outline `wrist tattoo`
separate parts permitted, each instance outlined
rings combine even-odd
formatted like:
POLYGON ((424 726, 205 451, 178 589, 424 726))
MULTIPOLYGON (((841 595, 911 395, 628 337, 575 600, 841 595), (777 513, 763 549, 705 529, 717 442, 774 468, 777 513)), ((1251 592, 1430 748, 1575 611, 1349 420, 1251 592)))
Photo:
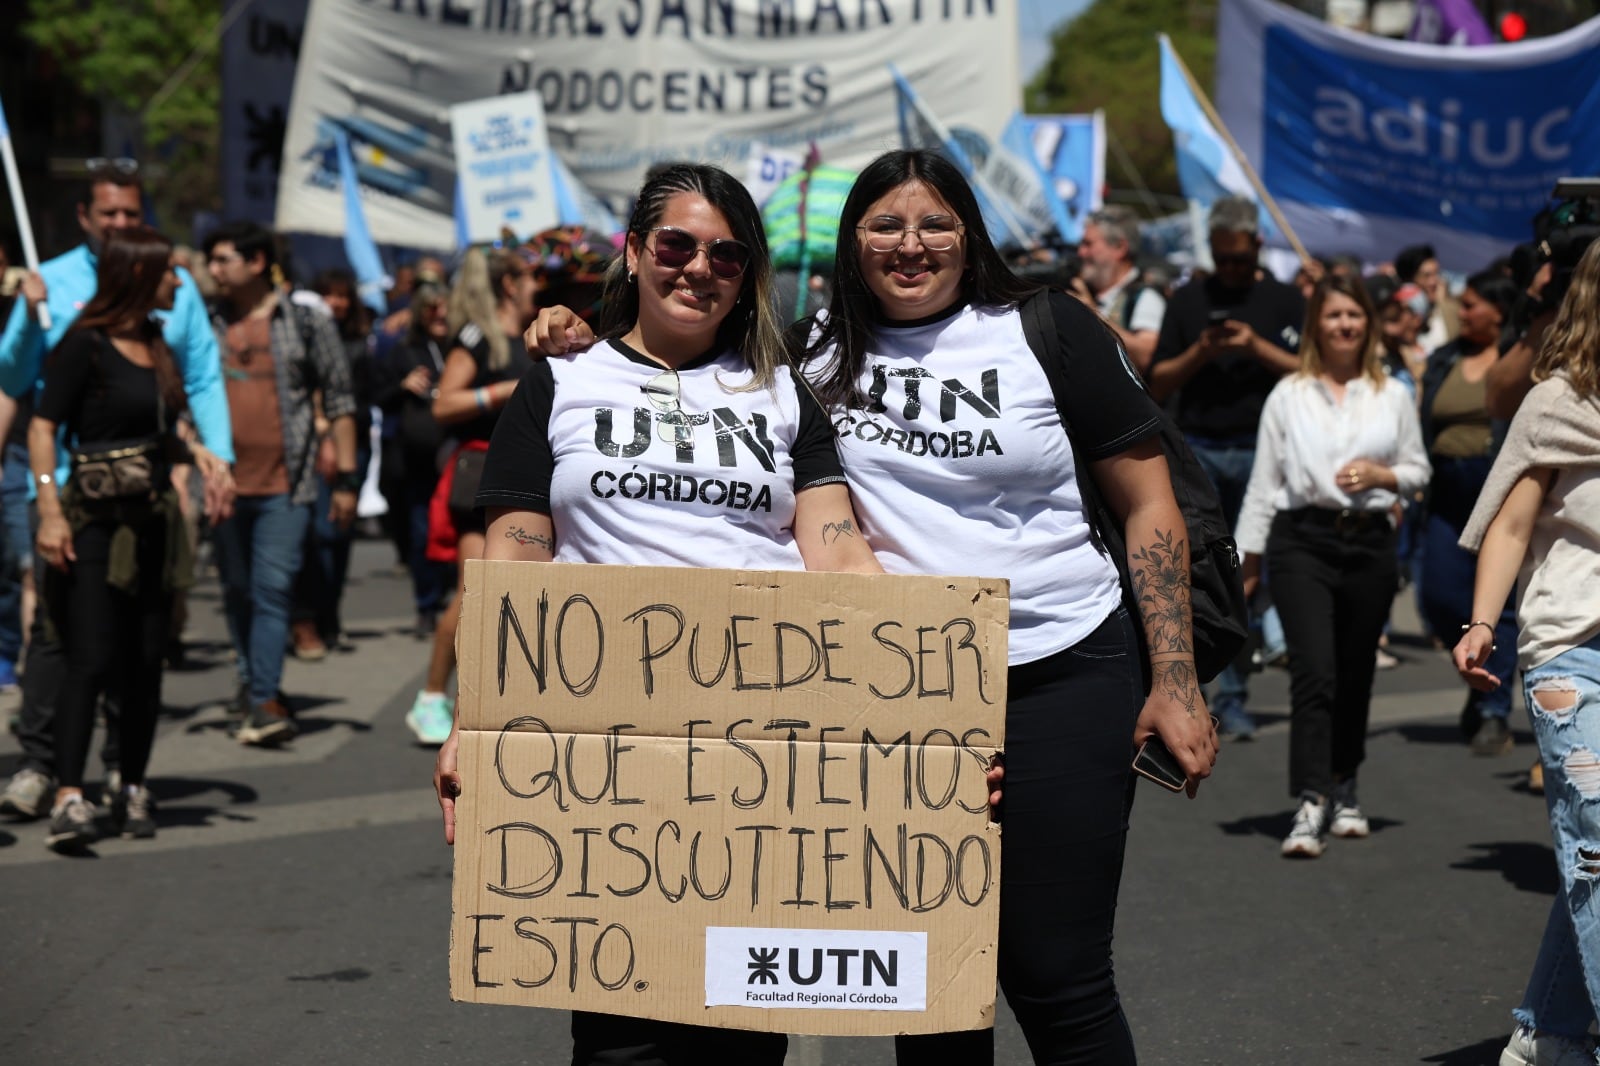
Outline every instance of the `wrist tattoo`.
POLYGON ((1153 663, 1151 668, 1152 678, 1151 695, 1163 695, 1182 705, 1190 718, 1198 717, 1203 710, 1194 666, 1191 660, 1184 659, 1153 663))
POLYGON ((513 527, 505 532, 504 536, 523 546, 540 546, 553 554, 555 545, 553 538, 529 532, 519 527, 513 527))
MULTIPOLYGON (((1134 592, 1145 626, 1149 654, 1154 658, 1176 653, 1192 657, 1193 648, 1188 546, 1186 540, 1175 531, 1164 531, 1154 530, 1155 538, 1130 555, 1134 592)), ((1189 670, 1191 688, 1193 684, 1192 663, 1189 670)))
POLYGON ((835 543, 844 536, 854 538, 857 534, 857 530, 852 521, 847 519, 837 523, 825 523, 822 528, 822 537, 824 544, 835 543))

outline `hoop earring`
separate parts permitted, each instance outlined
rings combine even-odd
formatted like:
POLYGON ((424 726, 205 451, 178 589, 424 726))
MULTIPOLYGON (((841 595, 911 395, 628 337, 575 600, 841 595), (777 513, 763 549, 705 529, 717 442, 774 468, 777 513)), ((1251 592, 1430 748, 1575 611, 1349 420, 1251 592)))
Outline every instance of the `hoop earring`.
POLYGON ((630 270, 627 273, 627 281, 630 285, 635 283, 636 278, 634 272, 630 270))

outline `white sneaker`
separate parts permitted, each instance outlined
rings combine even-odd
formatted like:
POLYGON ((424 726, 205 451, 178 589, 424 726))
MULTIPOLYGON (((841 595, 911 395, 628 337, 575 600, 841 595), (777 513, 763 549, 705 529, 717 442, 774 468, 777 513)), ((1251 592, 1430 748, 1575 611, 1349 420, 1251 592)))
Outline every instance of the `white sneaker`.
POLYGON ((1328 814, 1327 804, 1305 798, 1296 812, 1292 829, 1282 843, 1281 854, 1286 857, 1318 858, 1322 854, 1325 845, 1323 840, 1328 814))
POLYGON ((453 723, 453 709, 454 701, 447 696, 439 693, 419 692, 405 719, 406 723, 416 736, 419 743, 430 746, 440 746, 449 738, 453 723))
POLYGON ((1594 1047, 1589 1040, 1574 1040, 1548 1034, 1538 1035, 1526 1025, 1519 1025, 1501 1055, 1499 1061, 1500 1066, 1594 1066, 1596 1061, 1594 1047))
POLYGON ((1364 838, 1370 835, 1370 825, 1358 806, 1335 803, 1333 811, 1333 815, 1329 831, 1331 836, 1343 838, 1364 838))

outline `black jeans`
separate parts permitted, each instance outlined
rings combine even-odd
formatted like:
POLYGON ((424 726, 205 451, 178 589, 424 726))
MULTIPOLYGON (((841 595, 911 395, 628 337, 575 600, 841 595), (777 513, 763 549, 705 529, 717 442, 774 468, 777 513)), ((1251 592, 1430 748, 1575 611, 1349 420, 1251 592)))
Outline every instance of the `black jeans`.
POLYGON ((163 652, 171 597, 161 586, 166 532, 164 520, 154 516, 137 529, 138 583, 131 593, 114 589, 107 583, 114 527, 111 523, 92 522, 73 535, 74 561, 67 573, 51 570, 42 589, 41 610, 47 610, 61 638, 64 666, 54 724, 56 770, 62 787, 82 787, 98 698, 103 693, 116 698, 120 708, 119 731, 122 777, 127 784, 143 784, 159 715, 163 652))
MULTIPOLYGON (((1133 620, 1121 608, 1086 638, 1061 653, 1010 669, 1006 729, 998 970, 1000 984, 1030 1046, 1035 1064, 1117 1066, 1136 1063, 1133 1040, 1116 991, 1112 962, 1113 929, 1135 779, 1131 771, 1134 729, 1144 698, 1133 620)), ((994 1062, 992 1029, 896 1039, 899 1066, 985 1066, 994 1062)))
POLYGON ((787 1049, 787 1035, 715 1028, 585 1012, 573 1012, 571 1028, 574 1045, 572 1063, 576 1066, 767 1066, 783 1066, 787 1049))
MULTIPOLYGON (((47 614, 41 603, 35 614, 30 630, 22 682, 22 701, 17 720, 17 734, 22 753, 21 765, 52 777, 56 776, 55 714, 67 665, 63 647, 46 624, 47 614)), ((107 700, 103 706, 107 722, 107 734, 101 749, 102 761, 108 769, 117 766, 120 760, 116 700, 107 700)), ((33 556, 34 587, 37 591, 45 589, 50 569, 36 550, 33 556)), ((37 506, 29 502, 30 529, 36 535, 38 527, 37 506)))
POLYGON ((1308 792, 1329 798, 1337 784, 1353 779, 1363 759, 1378 640, 1396 594, 1398 579, 1394 532, 1383 514, 1341 519, 1339 512, 1316 507, 1276 514, 1268 540, 1267 559, 1289 653, 1291 716, 1289 791, 1296 798, 1308 792))

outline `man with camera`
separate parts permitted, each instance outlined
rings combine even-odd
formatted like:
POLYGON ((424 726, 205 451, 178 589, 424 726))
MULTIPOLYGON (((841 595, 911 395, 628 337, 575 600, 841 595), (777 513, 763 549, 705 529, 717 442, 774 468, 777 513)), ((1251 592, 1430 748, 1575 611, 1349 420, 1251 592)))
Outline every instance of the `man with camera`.
MULTIPOLYGON (((1307 306, 1298 290, 1275 279, 1259 267, 1259 208, 1243 196, 1218 199, 1209 216, 1209 244, 1216 271, 1208 277, 1189 283, 1173 294, 1166 311, 1149 372, 1152 393, 1160 403, 1175 398, 1174 417, 1217 490, 1226 513, 1236 520, 1254 462, 1260 413, 1267 396, 1280 378, 1299 368, 1298 350, 1307 306)), ((1219 732, 1226 737, 1246 740, 1256 728, 1245 707, 1247 688, 1243 671, 1230 665, 1218 678, 1217 692, 1206 700, 1219 720, 1219 732)))

